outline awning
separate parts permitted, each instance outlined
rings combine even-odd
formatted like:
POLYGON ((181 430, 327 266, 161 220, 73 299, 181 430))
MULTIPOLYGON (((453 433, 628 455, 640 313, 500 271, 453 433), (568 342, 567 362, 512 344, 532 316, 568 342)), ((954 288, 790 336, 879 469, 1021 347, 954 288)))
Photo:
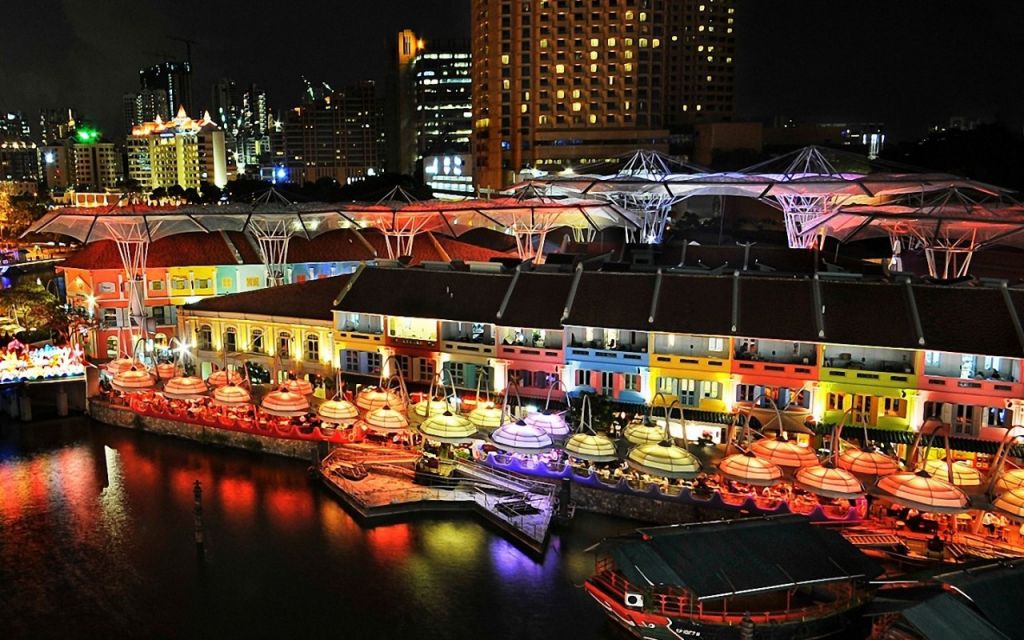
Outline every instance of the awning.
POLYGON ((1007 637, 975 611, 950 594, 945 593, 903 610, 902 614, 906 621, 912 625, 928 640, 961 640, 968 637, 974 640, 1005 640, 1007 637))

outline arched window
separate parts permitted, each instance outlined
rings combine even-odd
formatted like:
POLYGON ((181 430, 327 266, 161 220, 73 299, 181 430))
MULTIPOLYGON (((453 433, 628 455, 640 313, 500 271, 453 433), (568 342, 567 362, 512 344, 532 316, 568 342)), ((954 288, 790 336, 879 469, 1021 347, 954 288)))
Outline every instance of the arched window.
POLYGON ((291 335, 287 332, 280 332, 278 338, 278 354, 281 359, 288 359, 292 357, 291 344, 291 335))
POLYGON ((319 359, 319 337, 315 334, 307 334, 305 341, 305 359, 308 361, 315 361, 319 359))
POLYGON ((208 351, 212 350, 212 329, 210 325, 201 325, 197 331, 197 349, 208 351))
POLYGON ((264 332, 260 329, 253 329, 251 333, 250 351, 254 353, 264 353, 264 332))
POLYGON ((238 348, 237 331, 234 327, 229 327, 225 329, 224 338, 224 350, 229 353, 237 352, 238 348))

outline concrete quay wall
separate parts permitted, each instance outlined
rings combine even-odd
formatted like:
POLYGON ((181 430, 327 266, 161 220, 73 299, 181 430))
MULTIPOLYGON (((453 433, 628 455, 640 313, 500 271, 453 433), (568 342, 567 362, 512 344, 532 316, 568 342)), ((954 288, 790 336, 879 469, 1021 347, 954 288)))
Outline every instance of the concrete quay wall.
POLYGON ((601 514, 627 518, 657 524, 674 524, 738 518, 742 517, 743 513, 699 505, 692 505, 621 493, 571 483, 571 499, 578 509, 601 514))
POLYGON ((93 419, 105 424, 118 427, 138 430, 185 439, 209 445, 228 447, 304 460, 312 462, 317 458, 317 443, 306 441, 277 438, 207 427, 202 425, 137 414, 127 407, 117 407, 92 399, 89 404, 89 413, 93 419))

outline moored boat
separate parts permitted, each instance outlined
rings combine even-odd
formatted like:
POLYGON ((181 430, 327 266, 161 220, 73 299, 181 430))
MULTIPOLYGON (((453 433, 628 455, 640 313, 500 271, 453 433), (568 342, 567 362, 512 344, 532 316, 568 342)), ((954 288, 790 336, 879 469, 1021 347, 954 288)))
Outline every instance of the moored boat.
POLYGON ((882 568, 837 533, 811 524, 805 517, 787 515, 641 529, 632 534, 603 541, 596 546, 596 572, 584 585, 590 595, 603 607, 608 616, 638 638, 653 640, 677 640, 684 638, 740 639, 823 638, 847 635, 861 623, 860 610, 875 593, 870 581, 882 573, 882 568))

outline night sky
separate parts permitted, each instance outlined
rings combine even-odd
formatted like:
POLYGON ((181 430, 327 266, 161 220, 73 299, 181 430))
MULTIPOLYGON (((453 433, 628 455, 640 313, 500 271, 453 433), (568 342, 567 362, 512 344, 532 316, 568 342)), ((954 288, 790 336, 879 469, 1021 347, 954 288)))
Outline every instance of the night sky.
MULTIPOLYGON (((40 106, 74 106, 112 133, 121 131, 121 94, 137 89, 137 69, 158 61, 162 52, 184 59, 184 45, 166 37, 176 35, 195 39, 193 94, 199 107, 209 103, 209 86, 218 77, 229 77, 240 83, 256 82, 268 90, 274 110, 296 104, 301 90, 300 75, 337 86, 366 77, 382 80, 396 31, 409 26, 431 39, 469 36, 469 0, 326 0, 170 2, 147 0, 3 0, 4 29, 0 42, 0 109, 27 111, 35 121, 40 106)), ((834 121, 884 121, 896 137, 918 136, 932 123, 945 122, 952 115, 1001 120, 1018 127, 1024 116, 1024 39, 1018 33, 1024 21, 1024 2, 988 0, 739 0, 737 27, 737 106, 741 117, 761 118, 778 115, 799 119, 834 121)))

